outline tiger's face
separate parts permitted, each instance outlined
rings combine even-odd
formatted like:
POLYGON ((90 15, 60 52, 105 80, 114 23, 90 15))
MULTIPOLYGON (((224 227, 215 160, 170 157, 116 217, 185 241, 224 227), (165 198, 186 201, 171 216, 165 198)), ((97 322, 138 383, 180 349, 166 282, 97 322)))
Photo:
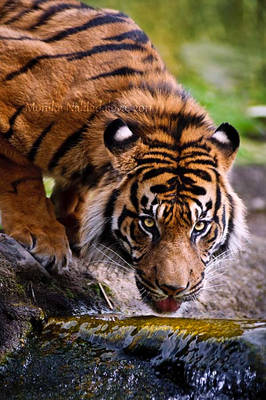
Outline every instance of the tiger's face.
POLYGON ((113 135, 111 143, 118 140, 119 152, 106 141, 115 157, 114 164, 117 168, 123 169, 125 150, 130 160, 134 159, 134 167, 125 174, 109 198, 106 207, 109 211, 109 239, 116 244, 122 255, 134 266, 136 283, 142 297, 155 311, 164 313, 177 311, 182 302, 196 299, 204 285, 205 269, 215 253, 227 251, 230 241, 234 242, 236 219, 241 217, 234 212, 235 204, 239 200, 229 188, 225 173, 226 165, 220 166, 223 160, 219 156, 220 146, 226 149, 226 163, 232 158, 239 141, 237 132, 227 124, 223 124, 224 131, 217 130, 209 140, 204 139, 179 145, 178 148, 165 148, 134 143, 137 139, 126 125, 117 119, 107 131, 108 139, 113 135), (225 147, 230 137, 230 149, 225 147), (124 150, 120 151, 121 143, 124 150))
MULTIPOLYGON (((230 213, 230 205, 225 194, 220 193, 220 204, 217 210, 216 176, 210 176, 210 182, 198 177, 196 182, 194 171, 200 171, 194 167, 192 172, 189 159, 178 164, 180 169, 185 168, 180 165, 187 165, 182 178, 178 172, 178 166, 176 172, 163 172, 157 177, 145 180, 145 175, 150 171, 156 171, 154 167, 135 177, 130 178, 124 182, 122 191, 118 194, 115 204, 111 227, 113 235, 125 251, 130 255, 130 259, 135 268, 136 283, 144 300, 159 312, 173 312, 177 310, 182 302, 195 299, 203 287, 204 270, 213 253, 219 249, 225 241, 228 229, 230 213)), ((206 177, 209 172, 205 171, 206 177)))

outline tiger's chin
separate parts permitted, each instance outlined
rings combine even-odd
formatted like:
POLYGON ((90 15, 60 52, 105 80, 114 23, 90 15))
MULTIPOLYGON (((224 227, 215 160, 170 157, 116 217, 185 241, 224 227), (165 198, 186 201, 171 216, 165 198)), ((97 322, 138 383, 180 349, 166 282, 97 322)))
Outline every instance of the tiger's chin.
POLYGON ((154 306, 157 312, 162 313, 173 313, 178 311, 182 303, 181 301, 177 301, 177 300, 170 296, 165 299, 158 301, 154 302, 154 306))
POLYGON ((152 295, 142 286, 140 282, 136 279, 136 284, 138 288, 142 298, 143 302, 145 302, 151 309, 157 313, 164 314, 168 314, 177 312, 181 306, 182 302, 183 302, 182 299, 176 299, 172 296, 169 296, 160 300, 157 299, 159 298, 154 299, 152 295))

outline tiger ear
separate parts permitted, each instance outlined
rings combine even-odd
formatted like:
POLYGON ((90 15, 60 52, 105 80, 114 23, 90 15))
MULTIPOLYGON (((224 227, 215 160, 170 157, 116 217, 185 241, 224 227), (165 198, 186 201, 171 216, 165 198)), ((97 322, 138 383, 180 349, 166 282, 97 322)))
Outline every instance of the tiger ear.
POLYGON ((134 145, 138 138, 138 136, 132 132, 125 122, 121 119, 114 119, 106 128, 104 134, 104 141, 105 145, 109 150, 109 151, 115 155, 117 155, 130 149, 134 145))
POLYGON ((228 170, 232 164, 236 156, 239 146, 240 142, 240 138, 238 133, 236 129, 228 123, 222 123, 216 130, 212 136, 211 135, 210 141, 216 146, 224 161, 225 170, 228 170))

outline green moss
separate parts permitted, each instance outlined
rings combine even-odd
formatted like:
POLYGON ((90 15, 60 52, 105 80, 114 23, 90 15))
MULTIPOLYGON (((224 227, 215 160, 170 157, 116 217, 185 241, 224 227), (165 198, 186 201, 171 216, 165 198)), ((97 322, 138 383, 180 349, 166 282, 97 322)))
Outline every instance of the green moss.
POLYGON ((24 286, 16 282, 16 281, 11 275, 7 275, 5 274, 4 276, 0 276, 0 284, 3 291, 4 292, 5 292, 7 297, 10 296, 14 297, 17 296, 21 298, 26 298, 26 295, 25 291, 24 286))
POLYGON ((18 294, 18 295, 23 296, 27 295, 25 294, 25 290, 23 286, 23 285, 16 283, 16 290, 18 294))
POLYGON ((107 295, 111 297, 113 296, 113 293, 110 287, 103 283, 102 284, 102 285, 107 295))
POLYGON ((98 296, 102 295, 101 294, 101 291, 98 284, 96 283, 94 283, 90 285, 90 289, 98 296))
POLYGON ((75 299, 75 295, 73 293, 70 289, 66 288, 65 291, 66 294, 68 298, 73 299, 75 299))

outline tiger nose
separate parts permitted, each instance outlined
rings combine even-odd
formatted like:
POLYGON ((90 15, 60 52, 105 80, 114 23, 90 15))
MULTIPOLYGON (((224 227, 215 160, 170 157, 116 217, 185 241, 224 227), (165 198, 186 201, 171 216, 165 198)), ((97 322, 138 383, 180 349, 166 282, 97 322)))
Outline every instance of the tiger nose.
POLYGON ((184 291, 188 288, 189 284, 189 281, 186 286, 176 286, 165 284, 161 284, 160 287, 164 293, 170 296, 175 296, 180 293, 184 291))

